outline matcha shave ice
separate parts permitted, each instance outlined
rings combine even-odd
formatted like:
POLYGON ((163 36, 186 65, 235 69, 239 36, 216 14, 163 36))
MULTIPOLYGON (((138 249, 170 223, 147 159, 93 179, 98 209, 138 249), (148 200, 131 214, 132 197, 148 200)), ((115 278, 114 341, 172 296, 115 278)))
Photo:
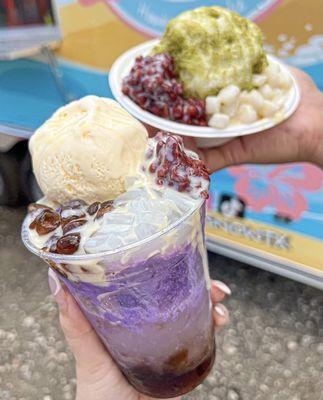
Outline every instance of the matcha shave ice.
POLYGON ((209 95, 217 95, 220 90, 231 84, 235 85, 243 89, 249 90, 253 88, 253 75, 262 72, 268 63, 264 52, 261 31, 257 25, 236 13, 225 8, 213 6, 215 7, 205 7, 185 12, 170 21, 159 43, 153 50, 154 54, 161 53, 167 53, 173 57, 177 74, 183 84, 185 97, 195 97, 203 99, 209 95))

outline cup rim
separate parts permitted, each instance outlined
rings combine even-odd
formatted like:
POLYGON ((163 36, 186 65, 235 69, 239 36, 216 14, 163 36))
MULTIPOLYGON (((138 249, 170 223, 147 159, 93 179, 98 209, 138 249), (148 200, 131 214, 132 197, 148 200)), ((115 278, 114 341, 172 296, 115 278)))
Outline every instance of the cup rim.
POLYGON ((60 263, 63 262, 69 263, 75 261, 90 261, 94 259, 107 257, 113 255, 127 251, 146 244, 166 234, 181 224, 198 210, 201 209, 206 202, 206 200, 201 198, 199 202, 197 202, 195 206, 191 208, 180 218, 165 228, 146 238, 115 249, 102 252, 73 255, 68 255, 52 253, 38 249, 33 245, 29 238, 28 214, 24 219, 22 226, 21 233, 22 242, 29 251, 41 258, 47 260, 55 261, 60 263))

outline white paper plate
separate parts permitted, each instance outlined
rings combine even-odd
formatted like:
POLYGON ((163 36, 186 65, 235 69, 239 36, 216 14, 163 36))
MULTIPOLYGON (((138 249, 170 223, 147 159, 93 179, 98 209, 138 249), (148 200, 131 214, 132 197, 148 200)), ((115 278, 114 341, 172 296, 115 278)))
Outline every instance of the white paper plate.
POLYGON ((282 110, 282 117, 278 120, 274 118, 265 118, 250 124, 232 124, 224 129, 215 129, 211 127, 204 127, 189 125, 171 121, 157 116, 141 108, 127 96, 122 93, 122 80, 129 72, 135 61, 136 56, 149 54, 152 48, 159 42, 155 39, 132 48, 120 56, 114 63, 109 73, 109 83, 113 94, 117 101, 129 112, 135 117, 141 121, 156 128, 181 135, 195 137, 199 147, 209 147, 218 146, 236 137, 263 131, 276 125, 287 119, 298 107, 300 99, 300 91, 298 86, 294 77, 286 66, 273 56, 268 55, 268 59, 274 63, 278 63, 283 70, 291 77, 293 84, 289 92, 282 110))

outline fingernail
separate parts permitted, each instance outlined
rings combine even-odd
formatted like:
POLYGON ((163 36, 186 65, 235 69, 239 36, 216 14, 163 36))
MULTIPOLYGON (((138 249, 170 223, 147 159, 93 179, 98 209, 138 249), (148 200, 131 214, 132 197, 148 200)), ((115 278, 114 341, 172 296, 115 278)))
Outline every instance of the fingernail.
POLYGON ((213 280, 213 284, 219 289, 223 292, 228 295, 231 295, 232 293, 231 289, 224 283, 221 281, 217 280, 213 280))
POLYGON ((48 274, 48 281, 50 290, 58 305, 60 310, 64 312, 67 310, 67 304, 65 292, 57 276, 54 271, 52 271, 49 267, 48 274))
POLYGON ((221 304, 217 304, 214 308, 214 309, 218 315, 222 316, 220 317, 225 317, 227 312, 227 310, 225 306, 221 304))

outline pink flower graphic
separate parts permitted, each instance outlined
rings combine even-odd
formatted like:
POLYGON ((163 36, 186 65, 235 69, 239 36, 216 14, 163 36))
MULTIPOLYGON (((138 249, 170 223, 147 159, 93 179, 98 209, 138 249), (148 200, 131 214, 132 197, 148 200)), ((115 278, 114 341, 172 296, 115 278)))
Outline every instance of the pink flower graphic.
POLYGON ((236 177, 235 189, 237 194, 244 199, 251 209, 258 212, 269 206, 274 207, 277 213, 294 219, 300 218, 302 212, 308 208, 308 204, 306 196, 306 191, 314 192, 322 189, 323 183, 323 174, 321 170, 314 166, 307 164, 288 164, 279 166, 250 166, 232 167, 228 169, 229 174, 236 177))

